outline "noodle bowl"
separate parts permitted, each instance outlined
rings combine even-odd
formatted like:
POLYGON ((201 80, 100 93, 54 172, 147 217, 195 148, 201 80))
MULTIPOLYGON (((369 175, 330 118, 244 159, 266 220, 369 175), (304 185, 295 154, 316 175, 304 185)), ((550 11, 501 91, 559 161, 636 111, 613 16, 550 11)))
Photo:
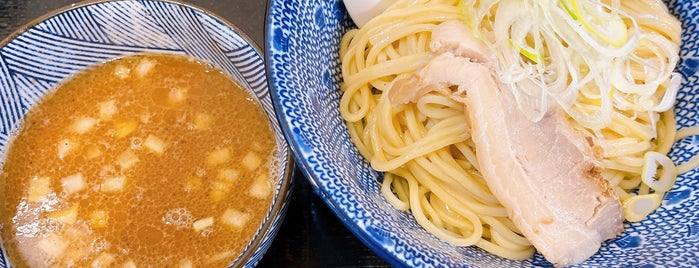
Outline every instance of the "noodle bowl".
POLYGON ((676 167, 666 155, 676 140, 698 133, 694 127, 677 132, 672 107, 681 78, 673 71, 679 58, 680 24, 658 0, 635 1, 586 2, 548 1, 530 2, 510 1, 399 1, 361 28, 347 31, 340 46, 343 79, 340 111, 353 142, 361 154, 377 170, 385 173, 380 191, 395 208, 410 211, 421 226, 441 239, 457 246, 475 245, 487 251, 509 259, 529 259, 535 250, 514 225, 481 177, 464 105, 439 92, 428 93, 415 102, 402 105, 391 104, 387 94, 395 81, 412 75, 434 57, 429 48, 432 29, 444 21, 462 20, 495 51, 501 65, 497 67, 499 78, 513 91, 520 109, 533 121, 539 120, 551 104, 563 108, 577 130, 585 132, 601 146, 603 174, 625 206, 624 215, 627 221, 640 221, 658 207, 663 196, 672 188, 678 172, 685 172, 698 166, 695 159, 676 167), (584 17, 590 9, 601 12, 608 24, 621 23, 629 29, 627 36, 618 38, 584 17), (637 204, 649 201, 654 205, 639 210, 637 204))
MULTIPOLYGON (((19 128, 27 109, 35 104, 61 81, 78 71, 111 58, 142 52, 166 51, 192 56, 223 69, 250 94, 246 101, 259 103, 264 110, 263 122, 267 120, 273 130, 275 143, 278 147, 275 164, 280 172, 273 178, 273 190, 272 203, 266 209, 263 223, 255 228, 254 237, 245 247, 232 265, 237 266, 252 266, 260 260, 279 229, 288 204, 293 166, 290 153, 275 117, 269 92, 266 86, 264 63, 260 50, 248 37, 237 28, 217 15, 187 4, 164 1, 93 1, 61 8, 33 21, 0 43, 0 104, 0 138, 1 164, 5 164, 5 154, 11 134, 19 128), (198 50, 203 41, 207 50, 198 50), (129 31, 135 25, 140 25, 137 31, 129 31), (236 51, 236 54, 226 54, 222 51, 236 51), (178 38, 173 41, 168 34, 172 34, 178 38), (184 27, 190 31, 182 32, 179 27, 184 27), (143 32, 152 33, 145 39, 143 32), (108 18, 121 18, 116 21, 108 18), (37 48, 43 52, 37 54, 37 48), (159 24, 151 24, 157 20, 159 24), (236 63, 244 63, 244 67, 236 63)), ((184 209, 175 208, 169 213, 154 216, 163 222, 178 218, 188 220, 184 209)), ((0 267, 11 267, 5 248, 4 244, 0 253, 0 267)), ((132 225, 123 225, 124 231, 133 236, 142 235, 132 225)), ((80 106, 83 99, 71 101, 74 106, 80 106)), ((96 219, 107 214, 95 213, 96 219)), ((108 96, 95 94, 94 99, 108 96)), ((2 225, 7 232, 12 226, 2 225)), ((122 259, 117 262, 123 265, 126 260, 122 259)), ((8 188, 19 192, 21 188, 8 188)), ((75 210, 68 210, 68 216, 75 210)), ((29 248, 35 245, 25 244, 29 248)), ((175 168, 190 167, 186 165, 175 168)))

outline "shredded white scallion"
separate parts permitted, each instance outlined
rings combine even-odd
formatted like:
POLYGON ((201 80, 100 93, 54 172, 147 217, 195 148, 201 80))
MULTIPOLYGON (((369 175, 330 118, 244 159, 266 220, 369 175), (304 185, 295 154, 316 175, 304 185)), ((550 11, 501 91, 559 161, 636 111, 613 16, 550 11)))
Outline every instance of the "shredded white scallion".
POLYGON ((669 157, 660 153, 652 151, 648 151, 645 155, 644 160, 645 163, 643 167, 641 178, 644 183, 661 195, 670 190, 674 186, 677 175, 676 167, 669 157), (658 170, 659 166, 662 169, 660 174, 658 174, 658 170))
POLYGON ((593 0, 544 0, 528 1, 506 0, 461 0, 460 5, 464 20, 478 38, 484 40, 499 60, 499 73, 501 81, 511 89, 522 112, 531 120, 539 121, 554 103, 561 107, 575 120, 585 127, 592 129, 600 129, 610 123, 613 109, 644 111, 664 111, 672 107, 681 79, 672 73, 678 60, 679 47, 659 34, 642 31, 635 19, 618 7, 619 3, 614 1, 609 5, 593 0), (577 101, 580 95, 595 101, 594 107, 581 107, 577 101), (495 14, 494 24, 487 18, 491 14, 495 14), (637 83, 639 74, 644 76, 642 83, 637 83), (662 86, 672 76, 670 85, 662 86), (656 94, 656 91, 665 89, 664 94, 656 94), (483 29, 489 29, 490 34, 484 34, 483 29), (643 44, 643 51, 639 51, 639 44, 643 44))

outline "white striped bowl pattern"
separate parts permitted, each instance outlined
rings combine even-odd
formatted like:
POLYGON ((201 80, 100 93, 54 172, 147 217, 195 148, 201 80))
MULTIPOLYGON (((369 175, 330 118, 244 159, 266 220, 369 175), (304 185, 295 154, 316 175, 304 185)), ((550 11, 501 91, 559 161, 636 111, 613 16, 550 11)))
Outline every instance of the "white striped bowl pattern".
MULTIPOLYGON (((107 0, 79 4, 58 10, 44 16, 25 26, 0 43, 0 155, 5 151, 12 133, 16 130, 26 112, 48 92, 75 73, 110 59, 131 54, 151 52, 183 54, 195 57, 224 70, 248 90, 261 104, 273 128, 279 149, 280 166, 285 169, 277 178, 273 202, 263 224, 245 250, 231 266, 254 267, 269 247, 281 224, 288 205, 293 169, 293 160, 278 123, 268 90, 264 62, 260 50, 249 37, 231 23, 213 13, 191 5, 166 0, 112 1, 107 0)), ((0 254, 0 268, 12 267, 6 260, 4 248, 0 254)))
MULTIPOLYGON (((425 232, 409 213, 398 211, 389 205, 380 193, 378 184, 383 175, 372 170, 351 142, 344 123, 339 114, 340 84, 342 80, 338 56, 340 39, 343 33, 354 26, 340 0, 270 0, 266 36, 266 56, 272 96, 279 118, 298 164, 317 192, 351 231, 378 254, 394 266, 423 267, 552 267, 539 253, 527 261, 515 261, 499 258, 475 247, 454 247, 425 232)), ((699 173, 695 170, 680 176, 674 188, 667 194, 660 209, 640 223, 627 223, 622 236, 604 243, 600 251, 578 267, 699 267, 699 173)), ((699 1, 687 0, 666 1, 670 9, 683 22, 681 61, 678 68, 684 79, 675 110, 680 128, 699 124, 698 106, 699 102, 699 28, 699 1)), ((680 163, 699 153, 699 137, 680 140, 669 153, 675 163, 680 163)))

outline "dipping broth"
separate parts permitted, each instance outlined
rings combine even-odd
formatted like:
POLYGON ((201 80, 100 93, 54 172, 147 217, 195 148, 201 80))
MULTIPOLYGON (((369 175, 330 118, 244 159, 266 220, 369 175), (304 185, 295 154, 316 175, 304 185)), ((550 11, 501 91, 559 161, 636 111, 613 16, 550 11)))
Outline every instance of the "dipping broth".
POLYGON ((4 166, 0 177, 2 193, 2 236, 10 261, 17 267, 226 267, 241 253, 257 231, 270 207, 276 170, 276 143, 269 122, 259 104, 244 90, 219 70, 188 57, 163 54, 143 54, 116 59, 78 74, 31 109, 23 122, 23 126, 6 153, 4 166))

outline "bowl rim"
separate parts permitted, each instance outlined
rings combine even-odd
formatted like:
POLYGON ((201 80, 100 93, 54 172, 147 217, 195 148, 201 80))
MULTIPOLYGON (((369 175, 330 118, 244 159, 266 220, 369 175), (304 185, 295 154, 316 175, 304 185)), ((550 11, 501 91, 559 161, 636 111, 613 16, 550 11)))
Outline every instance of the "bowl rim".
MULTIPOLYGON (((284 156, 287 160, 285 165, 279 165, 283 170, 277 175, 283 179, 274 185, 279 185, 279 195, 271 199, 270 207, 266 212, 264 220, 247 245, 227 267, 255 266, 262 258, 275 238, 284 221, 285 216, 289 206, 294 186, 294 176, 297 172, 296 163, 290 144, 286 139, 280 140, 278 144, 286 147, 287 152, 284 156), (263 247, 266 238, 270 239, 267 247, 263 247), (258 254, 259 258, 252 263, 248 263, 258 254)), ((265 78, 268 92, 271 92, 268 73, 266 66, 266 55, 259 45, 244 31, 234 23, 211 10, 183 0, 82 0, 75 3, 56 8, 41 15, 18 27, 0 41, 0 49, 5 47, 26 32, 41 23, 51 18, 73 10, 101 4, 116 2, 159 2, 181 6, 209 16, 219 21, 234 32, 239 35, 241 39, 251 47, 265 66, 265 78)), ((278 115, 279 111, 272 100, 270 95, 274 115, 266 115, 270 124, 276 123, 281 128, 281 122, 278 115)), ((0 236, 0 241, 2 248, 1 254, 5 256, 5 260, 12 268, 4 248, 3 240, 0 236)), ((243 87, 251 94, 251 90, 235 78, 231 78, 243 87)), ((269 5, 269 0, 267 0, 265 11, 269 5)), ((10 145, 9 141, 6 146, 10 145)))

